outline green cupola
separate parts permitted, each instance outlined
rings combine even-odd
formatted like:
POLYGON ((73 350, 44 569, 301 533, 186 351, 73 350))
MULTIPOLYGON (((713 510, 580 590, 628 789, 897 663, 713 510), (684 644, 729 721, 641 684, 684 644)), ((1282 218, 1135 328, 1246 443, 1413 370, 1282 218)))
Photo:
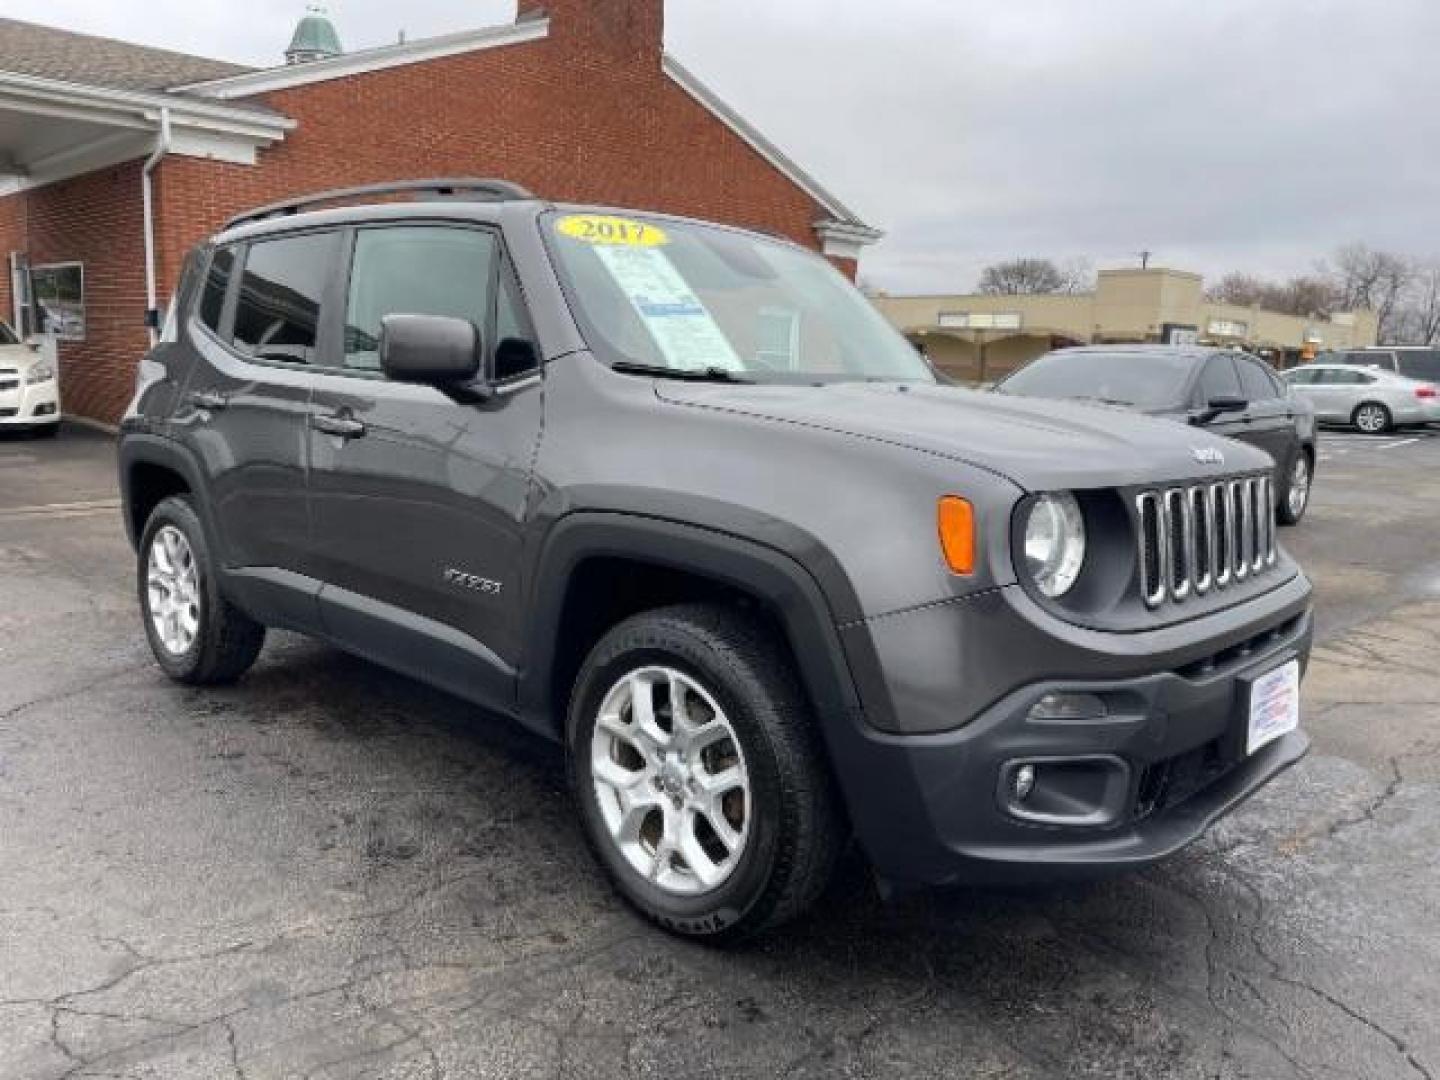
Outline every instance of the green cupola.
POLYGON ((323 9, 312 5, 297 25, 290 44, 285 53, 286 63, 291 64, 304 63, 340 55, 343 51, 335 28, 323 9))

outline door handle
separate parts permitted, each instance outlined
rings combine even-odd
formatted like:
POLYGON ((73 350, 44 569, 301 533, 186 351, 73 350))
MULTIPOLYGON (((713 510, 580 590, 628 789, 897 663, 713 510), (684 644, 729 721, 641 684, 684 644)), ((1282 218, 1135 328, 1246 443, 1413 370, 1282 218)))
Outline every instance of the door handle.
POLYGON ((313 428, 321 432, 343 438, 357 438, 363 436, 367 429, 365 423, 350 416, 342 414, 312 414, 309 421, 313 428))
POLYGON ((196 408, 206 411, 222 411, 228 406, 229 400, 227 396, 213 391, 198 391, 190 394, 190 401, 196 408))

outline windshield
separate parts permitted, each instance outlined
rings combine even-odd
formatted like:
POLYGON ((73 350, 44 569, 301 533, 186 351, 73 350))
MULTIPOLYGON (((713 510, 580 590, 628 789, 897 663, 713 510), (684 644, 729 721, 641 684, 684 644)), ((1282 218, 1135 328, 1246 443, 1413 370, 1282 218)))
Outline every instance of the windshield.
POLYGON ((853 286, 823 258, 782 243, 723 228, 636 216, 552 213, 541 222, 555 255, 558 269, 592 349, 606 362, 652 367, 660 371, 721 374, 749 381, 834 381, 866 379, 936 382, 929 365, 853 286))
POLYGON ((0 346, 19 344, 18 338, 6 323, 0 321, 0 346))
POLYGON ((1192 357, 1159 353, 1102 353, 1062 350, 1042 356, 995 387, 998 392, 1022 396, 1096 401, 1144 410, 1178 409, 1183 403, 1185 388, 1193 366, 1192 357))

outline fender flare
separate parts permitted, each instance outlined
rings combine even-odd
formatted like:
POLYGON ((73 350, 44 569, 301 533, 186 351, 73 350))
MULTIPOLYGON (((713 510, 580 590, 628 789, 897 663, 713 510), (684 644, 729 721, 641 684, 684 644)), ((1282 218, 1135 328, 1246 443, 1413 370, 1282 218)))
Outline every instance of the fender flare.
MULTIPOLYGON (((837 613, 858 610, 858 602, 841 569, 827 551, 803 563, 786 551, 726 532, 667 519, 613 511, 576 511, 554 522, 536 561, 529 608, 531 612, 517 690, 519 714, 526 727, 559 738, 568 701, 556 701, 552 692, 566 601, 575 571, 587 559, 602 557, 631 559, 705 577, 761 600, 778 618, 792 648, 802 681, 828 744, 831 722, 854 723, 873 710, 889 710, 877 658, 867 639, 859 646, 839 634, 837 613)), ((813 538, 801 549, 816 553, 813 538)))
POLYGON ((213 551, 216 532, 210 512, 209 501, 204 496, 206 489, 201 470, 190 451, 172 439, 157 435, 137 432, 127 432, 120 440, 117 452, 117 465, 125 528, 132 548, 138 549, 140 537, 132 515, 131 475, 136 465, 145 464, 165 468, 181 476, 196 497, 193 501, 195 511, 201 520, 213 551))

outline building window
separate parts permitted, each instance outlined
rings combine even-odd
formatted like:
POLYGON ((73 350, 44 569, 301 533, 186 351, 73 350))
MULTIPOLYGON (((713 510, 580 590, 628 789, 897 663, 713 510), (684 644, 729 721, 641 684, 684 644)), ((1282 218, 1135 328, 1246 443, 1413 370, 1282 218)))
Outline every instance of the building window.
POLYGON ((1209 335, 1216 337, 1244 338, 1248 337, 1248 323, 1241 321, 1222 319, 1210 319, 1207 331, 1209 335))
POLYGON ((34 306, 32 318, 39 332, 50 334, 63 341, 84 341, 86 334, 83 263, 73 262, 32 266, 30 270, 30 297, 34 306))
POLYGON ((941 312, 938 317, 938 326, 943 329, 1005 330, 1020 330, 1023 325, 1022 313, 1018 311, 998 312, 941 312))

